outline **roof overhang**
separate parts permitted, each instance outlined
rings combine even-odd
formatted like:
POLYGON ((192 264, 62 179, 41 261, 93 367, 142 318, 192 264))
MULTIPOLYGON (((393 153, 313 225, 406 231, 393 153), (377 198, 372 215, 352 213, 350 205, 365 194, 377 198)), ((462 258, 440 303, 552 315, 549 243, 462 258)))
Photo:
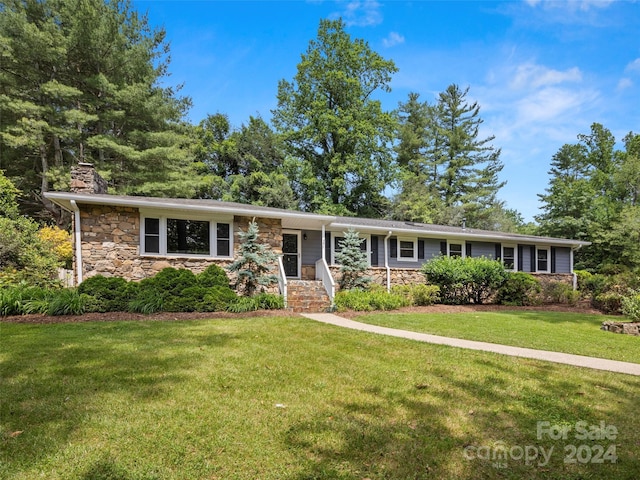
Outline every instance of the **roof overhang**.
POLYGON ((439 229, 437 225, 419 226, 411 226, 405 222, 395 226, 392 221, 387 225, 376 225, 374 219, 370 225, 363 219, 349 223, 348 217, 339 217, 227 202, 212 200, 197 200, 151 197, 147 197, 61 192, 45 192, 44 197, 68 211, 73 212, 72 201, 78 204, 129 207, 141 209, 156 209, 204 214, 209 213, 214 214, 281 219, 283 229, 320 229, 323 225, 332 230, 346 230, 353 228, 362 233, 379 234, 386 235, 390 232, 395 235, 418 236, 428 238, 471 240, 513 243, 528 243, 540 245, 564 246, 575 248, 590 245, 590 242, 566 239, 523 235, 499 232, 477 231, 473 229, 453 229, 447 226, 439 229))

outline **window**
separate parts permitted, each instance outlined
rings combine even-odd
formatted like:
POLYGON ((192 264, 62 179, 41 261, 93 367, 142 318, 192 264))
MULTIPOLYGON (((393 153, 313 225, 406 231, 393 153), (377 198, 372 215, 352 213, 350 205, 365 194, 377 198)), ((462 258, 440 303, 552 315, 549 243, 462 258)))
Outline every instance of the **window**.
POLYGON ((515 270, 516 264, 516 250, 515 246, 511 246, 503 245, 502 248, 502 261, 505 269, 510 270, 515 270))
POLYGON ((398 238, 398 261, 417 261, 417 239, 403 238, 398 238))
POLYGON ((450 243, 448 245, 448 249, 449 249, 448 253, 450 257, 463 257, 463 248, 462 244, 450 243))
POLYGON ((157 218, 145 218, 144 227, 145 232, 144 239, 143 251, 147 253, 160 253, 160 235, 159 230, 160 220, 157 218))
POLYGON ((537 260, 537 271, 542 272, 549 272, 549 249, 545 248, 538 248, 536 256, 537 260))
POLYGON ((141 219, 141 254, 180 256, 207 256, 228 257, 232 255, 232 225, 231 220, 224 222, 217 222, 204 218, 174 218, 156 214, 151 214, 141 219))
MULTIPOLYGON (((338 265, 339 263, 336 258, 335 254, 341 251, 341 243, 344 241, 344 237, 337 232, 332 232, 332 241, 331 260, 331 264, 338 265)), ((360 249, 367 253, 367 259, 369 266, 371 263, 371 252, 369 248, 369 241, 370 235, 366 235, 360 234, 361 242, 360 249)))
POLYGON ((210 255, 210 222, 203 221, 176 219, 169 218, 166 220, 167 226, 167 254, 179 254, 210 255))

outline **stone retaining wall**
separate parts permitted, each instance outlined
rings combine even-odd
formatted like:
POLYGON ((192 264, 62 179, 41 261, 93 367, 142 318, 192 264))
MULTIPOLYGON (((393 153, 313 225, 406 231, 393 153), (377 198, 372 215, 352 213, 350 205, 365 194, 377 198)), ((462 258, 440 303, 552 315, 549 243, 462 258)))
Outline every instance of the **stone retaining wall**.
POLYGON ((602 323, 601 330, 603 330, 615 333, 626 334, 636 336, 640 336, 640 322, 622 322, 606 321, 602 323))

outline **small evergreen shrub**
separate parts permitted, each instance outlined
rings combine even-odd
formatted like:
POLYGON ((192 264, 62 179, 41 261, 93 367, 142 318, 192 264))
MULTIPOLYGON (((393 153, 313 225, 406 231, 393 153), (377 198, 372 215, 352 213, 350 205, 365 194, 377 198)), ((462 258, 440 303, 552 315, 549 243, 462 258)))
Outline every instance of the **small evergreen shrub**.
POLYGON ((621 307, 622 313, 628 317, 633 321, 640 322, 640 291, 630 291, 628 295, 622 298, 621 303, 621 307))
POLYGON ((501 262, 482 257, 457 257, 439 256, 425 263, 422 268, 428 283, 436 285, 440 288, 441 302, 449 304, 466 304, 470 303, 481 304, 487 300, 500 288, 507 278, 507 273, 501 262))
POLYGON ((197 281, 200 286, 209 288, 212 287, 229 287, 230 283, 228 276, 224 269, 217 265, 213 264, 207 267, 204 271, 197 275, 197 281))
POLYGON ((236 293, 232 289, 227 286, 213 286, 215 287, 208 288, 201 301, 197 305, 197 310, 205 312, 220 311, 226 310, 229 305, 236 301, 237 297, 236 293))
POLYGON ((496 297, 496 302, 500 304, 513 306, 534 305, 540 303, 539 295, 542 289, 539 280, 531 274, 523 272, 508 272, 506 282, 498 289, 496 297))
POLYGON ((137 295, 138 285, 134 282, 128 282, 124 279, 120 277, 105 277, 101 275, 97 275, 84 280, 78 287, 78 293, 94 297, 86 303, 86 311, 91 312, 100 312, 127 311, 129 302, 137 295))

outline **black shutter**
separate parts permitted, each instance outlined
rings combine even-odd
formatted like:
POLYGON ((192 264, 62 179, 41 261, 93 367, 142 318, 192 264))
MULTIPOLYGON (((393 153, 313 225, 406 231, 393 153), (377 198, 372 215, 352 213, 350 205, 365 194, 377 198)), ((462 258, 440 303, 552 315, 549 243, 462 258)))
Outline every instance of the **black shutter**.
POLYGON ((556 273, 556 247, 551 247, 551 273, 556 273))
POLYGON ((440 252, 443 256, 447 256, 447 242, 445 241, 441 241, 440 244, 440 252))
POLYGON ((537 270, 536 248, 533 244, 530 248, 531 269, 531 272, 536 272, 537 270))
POLYGON ((325 258, 328 265, 332 264, 331 263, 331 233, 329 232, 325 232, 325 258))
POLYGON ((371 266, 377 266, 379 265, 378 258, 378 236, 371 235, 373 236, 369 237, 371 238, 371 266))
POLYGON ((468 242, 467 242, 465 246, 465 253, 467 257, 471 257, 472 255, 472 244, 468 242))
POLYGON ((518 245, 518 256, 517 263, 518 271, 523 271, 523 247, 522 245, 518 245))
POLYGON ((390 257, 392 258, 396 258, 397 256, 397 238, 391 238, 390 241, 390 257))
POLYGON ((425 257, 425 244, 424 240, 422 240, 418 239, 418 259, 424 259, 425 257))
POLYGON ((495 246, 495 259, 497 260, 501 260, 501 256, 502 252, 501 245, 500 243, 496 243, 495 246))

